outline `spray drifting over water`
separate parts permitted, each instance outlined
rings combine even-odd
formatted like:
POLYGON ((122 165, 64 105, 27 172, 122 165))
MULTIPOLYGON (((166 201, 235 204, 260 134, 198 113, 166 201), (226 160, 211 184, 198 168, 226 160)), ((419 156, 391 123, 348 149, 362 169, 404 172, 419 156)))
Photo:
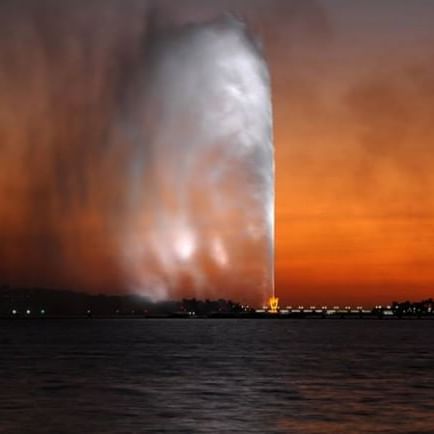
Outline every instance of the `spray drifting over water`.
POLYGON ((139 77, 133 87, 134 95, 129 102, 128 116, 123 115, 122 127, 133 150, 133 158, 129 164, 128 200, 119 237, 121 257, 132 290, 155 299, 162 299, 182 293, 200 296, 237 297, 242 300, 265 301, 274 290, 274 157, 272 138, 272 116, 268 68, 260 50, 247 33, 244 25, 230 16, 206 24, 188 25, 159 36, 154 34, 147 52, 145 78, 139 77))

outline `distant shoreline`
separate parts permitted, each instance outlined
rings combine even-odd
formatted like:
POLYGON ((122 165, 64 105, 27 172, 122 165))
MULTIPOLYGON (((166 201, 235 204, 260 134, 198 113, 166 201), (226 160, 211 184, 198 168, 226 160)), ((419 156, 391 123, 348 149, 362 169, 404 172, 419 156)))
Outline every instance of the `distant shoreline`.
POLYGON ((432 298, 417 302, 403 301, 367 308, 360 305, 330 306, 290 306, 280 307, 264 306, 256 308, 236 301, 222 299, 214 300, 183 299, 155 302, 141 296, 129 294, 123 295, 93 295, 71 291, 46 289, 14 289, 2 286, 0 290, 0 319, 6 320, 91 319, 190 319, 258 319, 262 320, 335 319, 361 319, 365 320, 380 319, 384 320, 399 319, 434 319, 434 302, 432 298))
POLYGON ((410 316, 405 316, 401 317, 393 316, 389 317, 373 315, 365 315, 361 316, 357 315, 315 316, 297 316, 273 314, 267 314, 263 315, 232 315, 210 316, 199 316, 163 315, 136 316, 132 315, 96 315, 92 316, 82 315, 48 316, 22 316, 18 317, 4 316, 0 316, 0 321, 8 321, 12 322, 29 321, 76 320, 186 320, 190 321, 201 320, 275 320, 314 320, 318 321, 323 320, 327 321, 334 320, 360 320, 364 321, 371 320, 385 321, 420 320, 434 320, 434 315, 410 316))

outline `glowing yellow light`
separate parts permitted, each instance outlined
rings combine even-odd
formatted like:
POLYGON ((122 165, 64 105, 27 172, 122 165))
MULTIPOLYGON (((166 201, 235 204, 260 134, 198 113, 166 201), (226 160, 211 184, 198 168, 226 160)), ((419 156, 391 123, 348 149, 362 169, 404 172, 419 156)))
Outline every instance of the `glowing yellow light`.
POLYGON ((269 312, 273 313, 277 313, 279 309, 279 298, 272 296, 269 300, 269 312))
POLYGON ((191 258, 194 253, 195 249, 196 249, 195 240, 193 236, 188 230, 178 233, 175 240, 175 250, 180 260, 185 261, 191 258))

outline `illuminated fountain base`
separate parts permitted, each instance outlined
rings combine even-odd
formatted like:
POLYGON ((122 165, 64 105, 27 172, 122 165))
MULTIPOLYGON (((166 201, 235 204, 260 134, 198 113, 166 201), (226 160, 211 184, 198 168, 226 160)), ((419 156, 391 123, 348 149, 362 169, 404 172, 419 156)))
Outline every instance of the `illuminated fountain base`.
POLYGON ((273 296, 269 298, 268 305, 268 312, 271 313, 278 313, 279 309, 279 298, 273 296))

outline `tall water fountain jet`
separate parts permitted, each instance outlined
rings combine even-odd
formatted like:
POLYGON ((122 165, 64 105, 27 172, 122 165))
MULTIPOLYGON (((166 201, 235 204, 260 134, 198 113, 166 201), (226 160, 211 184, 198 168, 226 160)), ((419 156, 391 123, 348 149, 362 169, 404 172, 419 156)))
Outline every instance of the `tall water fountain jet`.
POLYGON ((121 258, 132 290, 155 299, 175 297, 181 294, 202 297, 235 298, 244 302, 263 303, 274 293, 274 153, 272 137, 272 115, 269 72, 261 50, 247 32, 244 24, 229 16, 206 24, 195 24, 153 35, 142 74, 133 86, 134 96, 129 103, 130 109, 122 127, 127 133, 135 158, 128 168, 129 178, 128 204, 119 238, 121 243, 121 258))

